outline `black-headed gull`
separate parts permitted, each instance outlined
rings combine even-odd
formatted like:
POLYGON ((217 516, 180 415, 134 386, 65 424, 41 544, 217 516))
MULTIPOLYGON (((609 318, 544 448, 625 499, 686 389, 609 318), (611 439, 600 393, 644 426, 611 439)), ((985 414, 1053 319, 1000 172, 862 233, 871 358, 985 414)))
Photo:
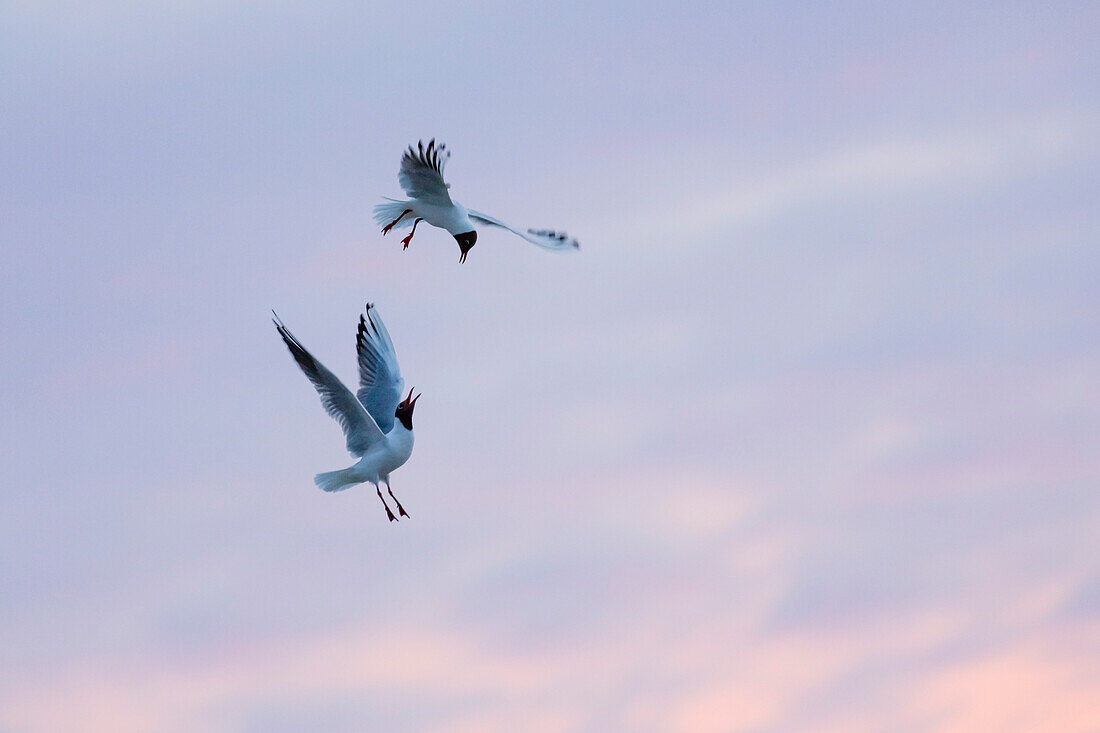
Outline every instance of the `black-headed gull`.
POLYGON ((361 315, 357 336, 357 346, 360 386, 355 395, 295 338, 275 314, 274 322, 279 333, 299 366, 315 387, 328 414, 338 422, 346 435, 346 445, 349 452, 360 459, 355 465, 345 469, 317 474, 314 479, 317 486, 327 492, 340 491, 360 483, 373 483, 390 521, 396 519, 380 492, 379 483, 384 483, 401 516, 409 516, 390 489, 389 475, 409 459, 414 443, 412 416, 419 394, 413 399, 411 389, 405 400, 401 399, 404 384, 393 345, 385 326, 372 304, 367 304, 365 315, 361 315))
POLYGON ((466 208, 452 200, 448 192, 449 185, 443 179, 443 168, 450 155, 445 146, 432 139, 426 146, 420 141, 415 150, 410 146, 402 157, 399 174, 399 182, 409 199, 404 201, 387 198, 374 208, 374 216, 384 235, 394 228, 412 227, 412 232, 401 240, 406 250, 420 221, 424 221, 433 226, 444 229, 453 235, 461 249, 460 262, 464 262, 468 252, 475 244, 477 239, 476 224, 503 228, 532 243, 550 250, 568 250, 580 248, 578 242, 561 231, 538 229, 520 230, 490 216, 466 208))

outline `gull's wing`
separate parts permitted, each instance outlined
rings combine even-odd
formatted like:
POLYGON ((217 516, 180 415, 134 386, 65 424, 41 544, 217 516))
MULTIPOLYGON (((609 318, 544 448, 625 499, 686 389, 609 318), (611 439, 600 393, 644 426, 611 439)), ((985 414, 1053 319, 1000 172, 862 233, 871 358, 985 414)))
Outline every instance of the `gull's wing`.
POLYGON ((579 244, 576 239, 570 237, 563 232, 551 230, 532 229, 520 230, 509 225, 493 217, 468 209, 467 214, 473 222, 503 228, 531 243, 550 250, 561 251, 579 249, 579 244))
POLYGON ((447 190, 449 186, 443 179, 442 170, 450 154, 442 143, 437 147, 433 138, 426 147, 419 141, 416 151, 410 146, 402 156, 399 174, 399 183, 409 197, 429 203, 444 205, 451 205, 452 201, 447 190))
POLYGON ((315 387, 328 414, 338 422, 345 433, 347 450, 354 456, 362 456, 372 444, 383 439, 384 435, 361 403, 337 377, 314 357, 286 328, 276 314, 274 321, 278 331, 298 365, 315 387))
POLYGON ((367 304, 365 315, 361 315, 356 339, 359 366, 360 384, 357 396, 383 433, 388 433, 393 427, 396 408, 401 399, 404 383, 398 363, 395 350, 385 325, 373 304, 367 304))

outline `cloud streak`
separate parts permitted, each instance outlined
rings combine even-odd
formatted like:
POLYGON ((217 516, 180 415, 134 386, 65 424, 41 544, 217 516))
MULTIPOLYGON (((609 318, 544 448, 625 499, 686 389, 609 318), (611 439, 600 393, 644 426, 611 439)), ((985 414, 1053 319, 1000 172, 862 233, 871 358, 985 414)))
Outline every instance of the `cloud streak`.
POLYGON ((995 182, 1061 167, 1085 157, 1094 157, 1100 145, 1094 134, 1100 115, 1089 109, 1057 113, 1025 121, 999 120, 982 127, 936 135, 896 137, 857 143, 729 187, 718 193, 701 192, 690 200, 674 204, 639 223, 630 232, 631 238, 700 236, 775 217, 796 207, 821 204, 844 205, 891 196, 929 192, 939 197, 976 190, 995 182))

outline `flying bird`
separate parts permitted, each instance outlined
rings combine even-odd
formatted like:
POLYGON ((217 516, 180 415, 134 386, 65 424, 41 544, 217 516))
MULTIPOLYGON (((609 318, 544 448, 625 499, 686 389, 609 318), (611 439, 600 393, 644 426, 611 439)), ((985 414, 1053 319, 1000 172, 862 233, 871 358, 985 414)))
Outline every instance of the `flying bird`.
POLYGON ((393 344, 383 322, 372 304, 368 303, 359 323, 356 341, 360 382, 358 391, 355 395, 293 336, 274 312, 274 324, 293 357, 319 394, 324 408, 339 424, 345 433, 347 450, 360 460, 349 468, 317 474, 314 480, 317 486, 327 492, 341 491, 359 483, 373 483, 391 522, 397 520, 381 493, 379 484, 383 482, 401 517, 409 516, 390 488, 389 475, 409 459, 414 443, 412 416, 419 394, 414 398, 411 391, 402 401, 404 385, 393 344))
POLYGON ((475 224, 503 228, 531 243, 547 249, 560 251, 578 249, 580 243, 563 232, 543 229, 518 229, 488 215, 466 208, 451 198, 448 192, 450 185, 443 179, 443 169, 450 154, 445 145, 436 143, 433 138, 426 146, 420 141, 415 150, 410 146, 403 155, 398 176, 400 185, 410 200, 386 199, 374 207, 374 217, 385 236, 391 229, 412 227, 412 231, 401 240, 406 250, 411 241, 417 226, 421 221, 446 230, 455 238, 461 251, 460 262, 465 262, 467 254, 477 241, 475 224))

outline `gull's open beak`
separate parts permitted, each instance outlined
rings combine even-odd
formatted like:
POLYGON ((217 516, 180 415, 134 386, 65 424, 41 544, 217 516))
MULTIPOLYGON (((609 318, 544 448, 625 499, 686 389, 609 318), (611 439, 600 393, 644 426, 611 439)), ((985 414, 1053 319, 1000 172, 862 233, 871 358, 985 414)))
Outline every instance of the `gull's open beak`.
POLYGON ((408 409, 411 414, 417 400, 418 400, 422 393, 418 393, 414 399, 412 395, 415 388, 412 388, 406 398, 402 401, 401 406, 408 409))

